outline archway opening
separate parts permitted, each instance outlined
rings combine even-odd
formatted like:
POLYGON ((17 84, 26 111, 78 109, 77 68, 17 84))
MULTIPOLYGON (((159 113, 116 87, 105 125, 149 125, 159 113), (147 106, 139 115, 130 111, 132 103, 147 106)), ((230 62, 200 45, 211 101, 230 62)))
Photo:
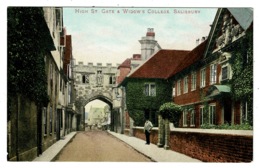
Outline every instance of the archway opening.
POLYGON ((91 100, 85 104, 85 131, 90 130, 107 130, 110 128, 111 120, 111 116, 112 104, 109 102, 105 101, 101 98, 102 99, 98 98, 97 99, 91 100))

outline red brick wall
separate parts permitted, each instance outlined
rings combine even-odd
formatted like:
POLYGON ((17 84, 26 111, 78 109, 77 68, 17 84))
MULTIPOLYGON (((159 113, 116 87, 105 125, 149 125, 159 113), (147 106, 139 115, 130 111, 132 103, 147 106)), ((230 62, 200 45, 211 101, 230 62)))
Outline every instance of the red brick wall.
MULTIPOLYGON (((146 141, 145 134, 143 129, 134 129, 133 134, 133 136, 143 140, 146 141)), ((150 136, 150 141, 151 143, 156 145, 158 141, 158 131, 156 130, 152 130, 150 136)))
POLYGON ((179 152, 206 162, 251 162, 253 159, 253 138, 254 137, 250 136, 228 135, 222 134, 198 133, 184 132, 171 132, 171 138, 169 144, 171 149, 175 151, 179 152))
MULTIPOLYGON (((169 145, 171 150, 175 151, 200 160, 206 162, 251 162, 253 159, 253 136, 240 135, 222 134, 207 133, 189 132, 171 131, 170 136, 170 140, 169 145)), ((145 140, 145 135, 142 129, 134 129, 134 136, 141 139, 145 140)), ((153 130, 151 134, 151 143, 156 145, 158 141, 158 130, 153 130)))

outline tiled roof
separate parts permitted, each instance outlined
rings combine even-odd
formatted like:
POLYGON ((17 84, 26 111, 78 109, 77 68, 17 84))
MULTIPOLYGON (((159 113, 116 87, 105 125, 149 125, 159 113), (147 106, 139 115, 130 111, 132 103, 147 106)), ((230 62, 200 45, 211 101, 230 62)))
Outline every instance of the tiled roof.
POLYGON ((183 60, 181 64, 179 64, 177 68, 173 71, 172 72, 168 77, 171 77, 177 73, 183 70, 189 66, 193 64, 203 58, 203 56, 206 46, 208 40, 206 40, 200 44, 186 55, 185 59, 183 60))
POLYGON ((131 68, 131 59, 127 58, 121 65, 119 65, 118 69, 123 67, 126 68, 131 68))
POLYGON ((164 50, 160 50, 151 57, 145 62, 141 65, 135 71, 130 74, 129 73, 129 78, 160 78, 164 79, 167 78, 184 59, 185 57, 189 52, 190 51, 180 50, 166 50, 162 49, 164 50))

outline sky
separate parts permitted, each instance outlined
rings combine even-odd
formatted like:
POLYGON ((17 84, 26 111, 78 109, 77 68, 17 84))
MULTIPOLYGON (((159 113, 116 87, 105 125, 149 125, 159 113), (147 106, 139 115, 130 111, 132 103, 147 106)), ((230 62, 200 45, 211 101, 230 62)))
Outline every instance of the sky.
POLYGON ((116 7, 112 8, 106 7, 91 7, 87 8, 79 7, 69 7, 63 9, 64 26, 66 26, 67 34, 72 36, 73 56, 76 60, 77 65, 79 61, 83 61, 85 65, 89 62, 98 63, 102 63, 104 66, 107 63, 112 63, 113 65, 120 64, 127 58, 131 58, 133 54, 141 54, 141 46, 138 40, 139 40, 144 36, 146 36, 147 28, 154 28, 155 38, 163 49, 175 49, 192 50, 196 45, 196 39, 201 39, 202 36, 208 36, 210 30, 210 26, 214 19, 217 9, 215 8, 153 8, 140 8, 116 7), (188 11, 193 12, 192 14, 182 13, 188 11), (134 13, 138 11, 141 13, 134 13))

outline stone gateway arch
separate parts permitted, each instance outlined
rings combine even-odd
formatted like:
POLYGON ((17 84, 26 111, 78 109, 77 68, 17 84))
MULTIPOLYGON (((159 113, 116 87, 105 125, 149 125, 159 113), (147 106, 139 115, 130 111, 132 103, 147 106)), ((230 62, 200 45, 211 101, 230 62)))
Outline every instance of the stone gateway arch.
MULTIPOLYGON (((109 105, 111 111, 112 111, 113 101, 113 94, 112 89, 115 85, 116 83, 116 79, 117 67, 119 66, 113 66, 109 63, 104 66, 100 63, 97 63, 97 65, 93 65, 93 63, 89 63, 86 65, 83 64, 83 62, 79 62, 78 64, 74 66, 73 71, 74 81, 76 93, 75 97, 75 105, 77 110, 81 113, 80 122, 80 130, 84 130, 85 128, 85 106, 90 102, 97 99, 102 101, 109 105)), ((113 120, 111 120, 111 124, 113 124, 113 120)))

